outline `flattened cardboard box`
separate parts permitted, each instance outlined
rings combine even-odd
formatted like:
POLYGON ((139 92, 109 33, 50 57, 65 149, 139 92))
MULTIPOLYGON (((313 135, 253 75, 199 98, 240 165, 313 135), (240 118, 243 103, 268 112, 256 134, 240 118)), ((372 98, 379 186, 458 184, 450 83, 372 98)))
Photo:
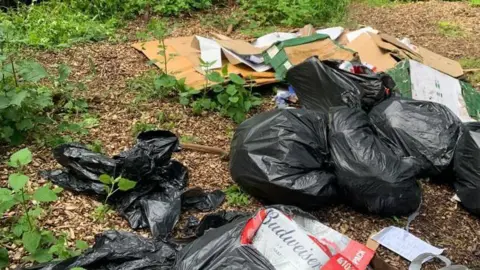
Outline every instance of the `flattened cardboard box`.
MULTIPOLYGON (((205 85, 205 78, 201 69, 199 60, 200 50, 193 46, 195 37, 192 36, 167 39, 165 40, 166 52, 167 57, 170 57, 168 63, 168 72, 179 80, 184 78, 186 85, 198 90, 203 89, 205 85)), ((277 82, 274 72, 256 72, 242 64, 234 65, 228 62, 228 72, 238 74, 245 78, 247 78, 256 85, 263 85, 277 82)), ((162 69, 164 68, 164 60, 162 55, 159 55, 159 41, 148 41, 131 45, 136 49, 140 51, 150 60, 155 61, 155 65, 162 69)), ((211 81, 210 85, 215 84, 211 81)))

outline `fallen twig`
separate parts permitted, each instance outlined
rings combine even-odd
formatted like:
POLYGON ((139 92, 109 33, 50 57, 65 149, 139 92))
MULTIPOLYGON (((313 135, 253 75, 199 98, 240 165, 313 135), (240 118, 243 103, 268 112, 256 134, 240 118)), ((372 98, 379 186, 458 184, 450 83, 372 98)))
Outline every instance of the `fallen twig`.
POLYGON ((182 143, 181 145, 182 149, 189 150, 197 151, 202 152, 215 154, 220 155, 223 160, 228 160, 229 158, 229 153, 226 151, 220 148, 207 146, 195 144, 187 143, 182 143))

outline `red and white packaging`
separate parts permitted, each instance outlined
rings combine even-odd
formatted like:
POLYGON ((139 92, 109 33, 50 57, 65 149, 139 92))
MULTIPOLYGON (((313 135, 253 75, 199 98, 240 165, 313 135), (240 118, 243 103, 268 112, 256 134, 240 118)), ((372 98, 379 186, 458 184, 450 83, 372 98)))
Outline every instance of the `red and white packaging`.
POLYGON ((374 255, 374 251, 315 220, 299 216, 290 217, 276 209, 270 208, 260 210, 253 218, 248 221, 241 235, 241 244, 251 245, 259 251, 274 266, 276 270, 305 270, 309 269, 334 270, 365 270, 374 255))

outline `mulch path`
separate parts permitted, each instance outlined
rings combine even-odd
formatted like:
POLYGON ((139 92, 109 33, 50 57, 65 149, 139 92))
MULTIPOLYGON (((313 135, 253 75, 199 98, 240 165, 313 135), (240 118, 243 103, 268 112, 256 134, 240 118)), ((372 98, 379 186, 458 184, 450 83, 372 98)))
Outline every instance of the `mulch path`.
MULTIPOLYGON (((131 127, 139 121, 163 126, 157 119, 158 112, 163 112, 168 121, 175 122, 170 130, 179 136, 194 136, 196 143, 228 149, 235 123, 214 113, 194 117, 190 109, 181 105, 175 100, 152 100, 134 105, 135 93, 127 88, 127 81, 155 68, 148 65, 145 57, 129 45, 135 38, 135 32, 140 31, 146 24, 145 19, 140 18, 124 29, 122 33, 130 41, 122 43, 101 43, 80 45, 57 52, 30 52, 49 69, 54 69, 58 63, 65 63, 72 67, 72 80, 82 80, 92 73, 92 62, 96 73, 86 83, 89 90, 78 94, 87 98, 90 107, 89 113, 99 115, 99 126, 93 128, 82 142, 89 143, 98 140, 102 142, 105 153, 111 156, 131 147, 135 143, 131 127)), ((431 1, 377 8, 360 5, 352 5, 350 19, 356 23, 369 25, 398 37, 410 37, 412 41, 450 58, 480 57, 478 46, 480 39, 480 9, 472 9, 465 3, 431 1), (438 33, 437 25, 440 20, 457 22, 467 34, 463 37, 445 38, 438 33)), ((423 182, 423 202, 420 214, 410 227, 412 233, 435 246, 445 248, 445 253, 454 263, 480 269, 480 219, 469 214, 458 204, 449 199, 455 194, 451 187, 423 182)), ((69 245, 80 238, 92 244, 94 235, 108 229, 130 230, 127 222, 113 212, 104 223, 95 222, 91 215, 98 202, 90 197, 64 190, 59 200, 52 205, 52 215, 42 224, 57 232, 68 233, 69 245)), ((313 212, 322 222, 359 241, 365 242, 371 234, 385 227, 393 225, 401 227, 406 225, 406 218, 383 218, 359 213, 346 206, 341 205, 318 210, 313 212)), ((233 183, 229 174, 228 163, 216 155, 183 150, 173 156, 189 168, 190 187, 198 186, 207 190, 224 189, 233 183)), ((59 167, 48 148, 36 146, 32 143, 27 145, 34 154, 32 166, 26 172, 31 178, 31 186, 37 186, 47 182, 38 175, 40 171, 59 167)), ((190 18, 181 18, 172 23, 173 28, 172 37, 190 34, 205 34, 215 29, 211 27, 204 28, 200 27, 200 14, 190 18)), ((382 247, 378 252, 388 262, 399 269, 408 269, 407 261, 382 247)), ((20 259, 24 251, 13 245, 8 247, 10 256, 15 261, 6 269, 13 269, 22 264, 20 259)), ((6 185, 8 171, 3 162, 14 149, 0 156, 0 186, 6 185)), ((255 201, 246 208, 229 207, 225 202, 221 208, 235 210, 251 210, 260 205, 255 201)), ((266 104, 257 112, 274 107, 269 98, 265 97, 266 104)), ((178 224, 182 225, 189 212, 182 216, 178 224)), ((438 265, 432 264, 426 269, 438 269, 438 265)), ((231 36, 243 36, 234 31, 231 36)), ((148 235, 148 231, 140 231, 144 235, 148 235)))

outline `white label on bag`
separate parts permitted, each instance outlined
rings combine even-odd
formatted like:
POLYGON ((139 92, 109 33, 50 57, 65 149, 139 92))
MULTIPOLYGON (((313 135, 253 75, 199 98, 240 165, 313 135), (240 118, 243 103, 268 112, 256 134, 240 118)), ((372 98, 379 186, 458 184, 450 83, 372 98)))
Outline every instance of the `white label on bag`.
POLYGON ((268 53, 269 57, 273 59, 273 58, 279 51, 279 49, 275 46, 273 46, 267 50, 267 55, 268 53))
POLYGON ((277 270, 297 269, 301 270, 308 269, 319 269, 330 259, 327 255, 307 234, 303 229, 278 210, 272 209, 268 209, 267 214, 262 224, 256 233, 252 243, 255 248, 270 261, 277 270))

